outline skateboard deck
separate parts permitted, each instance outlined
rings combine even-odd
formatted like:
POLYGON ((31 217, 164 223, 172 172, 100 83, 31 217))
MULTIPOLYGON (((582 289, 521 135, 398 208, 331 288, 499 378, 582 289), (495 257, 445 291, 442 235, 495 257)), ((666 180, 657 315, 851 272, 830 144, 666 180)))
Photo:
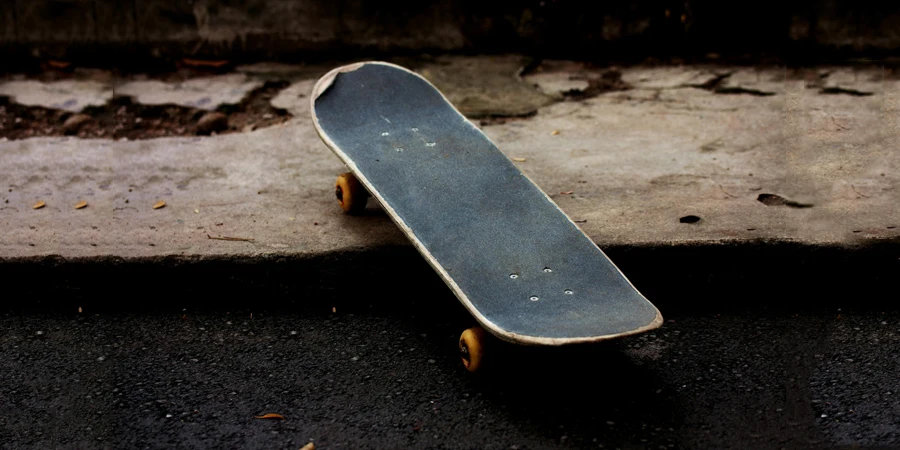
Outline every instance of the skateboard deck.
POLYGON ((366 62, 336 68, 318 80, 310 99, 313 122, 323 141, 352 171, 486 331, 504 340, 518 344, 557 345, 601 341, 654 329, 663 322, 658 309, 643 297, 589 237, 473 124, 460 114, 434 86, 417 74, 399 66, 381 62, 366 62))

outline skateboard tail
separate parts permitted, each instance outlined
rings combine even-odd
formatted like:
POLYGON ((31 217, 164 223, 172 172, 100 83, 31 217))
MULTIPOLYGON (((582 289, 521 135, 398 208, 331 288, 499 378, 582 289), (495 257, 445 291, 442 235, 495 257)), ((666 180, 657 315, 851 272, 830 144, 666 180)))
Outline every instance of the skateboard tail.
MULTIPOLYGON (((596 334, 580 336, 552 337, 518 333, 506 329, 487 318, 473 303, 464 291, 417 236, 415 232, 383 197, 357 165, 331 138, 323 129, 316 113, 316 101, 334 85, 335 81, 341 74, 355 71, 368 65, 377 65, 386 66, 401 70, 418 78, 433 88, 429 82, 418 74, 402 67, 382 62, 362 62, 336 68, 324 75, 315 85, 310 98, 313 123, 318 134, 326 144, 351 170, 365 187, 387 211, 389 216, 410 239, 415 248, 420 252, 429 264, 441 277, 467 309, 484 328, 500 339, 518 344, 552 346, 596 342, 637 334, 657 328, 664 322, 659 310, 640 294, 618 267, 612 265, 618 273, 655 313, 654 319, 640 326, 631 328, 625 331, 609 334, 596 334)), ((608 259, 605 255, 572 219, 567 216, 546 193, 538 189, 547 201, 587 240, 608 259)), ((457 115, 486 141, 494 145, 486 135, 459 112, 439 90, 434 89, 457 115)), ((522 176, 535 186, 537 185, 523 172, 522 176)))

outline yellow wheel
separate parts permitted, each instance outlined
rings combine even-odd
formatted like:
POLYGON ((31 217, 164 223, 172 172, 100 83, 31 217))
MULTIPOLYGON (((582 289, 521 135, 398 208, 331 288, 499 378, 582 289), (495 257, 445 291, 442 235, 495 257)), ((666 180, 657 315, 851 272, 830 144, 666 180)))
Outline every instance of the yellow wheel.
POLYGON ((335 186, 335 194, 341 207, 346 213, 353 214, 357 214, 365 210, 367 199, 370 195, 356 177, 352 173, 348 172, 338 175, 335 186))
POLYGON ((481 327, 477 326, 466 330, 461 334, 459 341, 459 349, 461 358, 464 365, 469 372, 475 372, 480 368, 483 363, 485 345, 488 338, 486 331, 481 327))

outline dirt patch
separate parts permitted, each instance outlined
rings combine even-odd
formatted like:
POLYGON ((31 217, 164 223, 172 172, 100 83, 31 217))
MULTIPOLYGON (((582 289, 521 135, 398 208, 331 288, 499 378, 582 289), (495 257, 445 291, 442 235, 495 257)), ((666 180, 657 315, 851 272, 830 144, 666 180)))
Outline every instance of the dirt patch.
MULTIPOLYGON (((73 117, 73 113, 40 107, 24 106, 11 101, 8 97, 0 97, 0 137, 12 140, 36 137, 71 135, 82 138, 100 138, 137 140, 173 136, 188 136, 198 134, 197 122, 209 111, 200 109, 174 105, 145 105, 134 103, 130 97, 115 97, 103 106, 86 108, 81 114, 90 117, 75 128, 65 122, 73 117)), ((240 104, 220 106, 217 111, 227 115, 227 127, 217 134, 249 131, 285 122, 293 116, 285 110, 276 108, 268 102, 290 83, 283 81, 271 81, 250 93, 240 104)))

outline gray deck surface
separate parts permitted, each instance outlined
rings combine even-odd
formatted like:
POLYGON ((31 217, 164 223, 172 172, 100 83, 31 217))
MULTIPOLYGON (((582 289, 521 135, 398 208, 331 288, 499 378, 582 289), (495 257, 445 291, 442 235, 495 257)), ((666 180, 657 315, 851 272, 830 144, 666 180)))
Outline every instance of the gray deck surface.
POLYGON ((475 127, 446 102, 442 95, 423 78, 393 66, 369 63, 354 71, 339 74, 331 87, 317 98, 314 109, 323 134, 335 144, 337 153, 357 166, 358 172, 416 238, 459 287, 474 309, 506 332, 533 337, 580 339, 621 334, 648 326, 658 317, 657 309, 640 295, 601 251, 534 184, 475 127))

